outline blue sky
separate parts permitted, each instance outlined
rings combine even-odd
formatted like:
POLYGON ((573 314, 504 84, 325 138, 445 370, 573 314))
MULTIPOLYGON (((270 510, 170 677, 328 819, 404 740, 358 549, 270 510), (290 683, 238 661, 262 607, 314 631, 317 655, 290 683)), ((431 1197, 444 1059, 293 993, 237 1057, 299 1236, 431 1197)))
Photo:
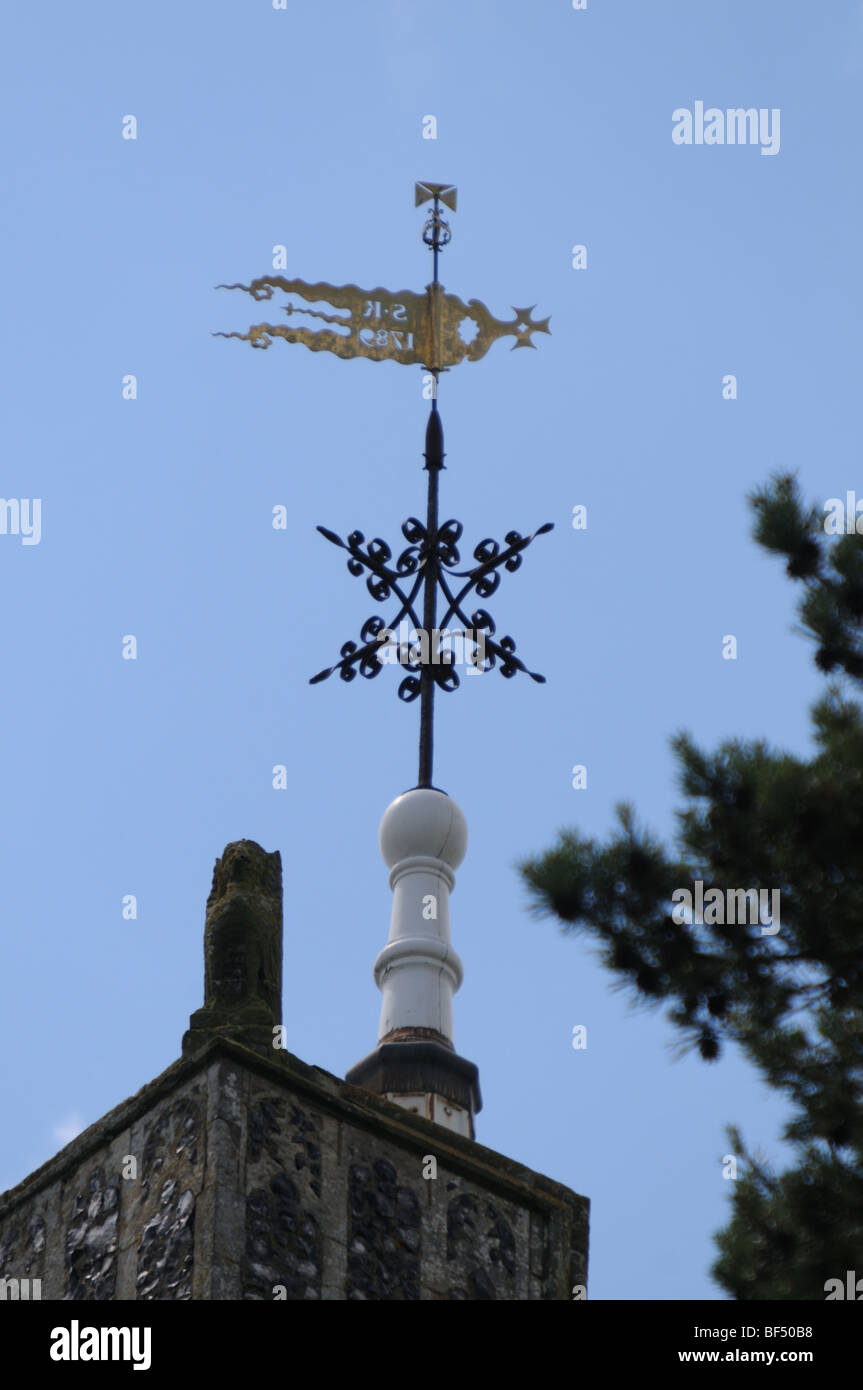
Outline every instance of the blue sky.
POLYGON ((463 558, 481 538, 554 521, 488 605, 545 685, 492 673, 438 699, 436 782, 463 807, 472 836, 452 901, 453 937, 466 971, 455 1005, 457 1049, 481 1068, 480 1141, 591 1197, 591 1298, 714 1298, 711 1233, 727 1221, 724 1126, 732 1121, 781 1168, 783 1107, 740 1058, 674 1060, 672 1026, 626 1002, 584 944, 530 918, 514 862, 549 845, 565 825, 602 838, 623 798, 658 835, 671 836, 677 792, 668 736, 684 727, 709 748, 725 736, 761 737, 805 757, 811 749, 807 708, 821 688, 806 642, 794 633, 794 588, 750 539, 745 494, 777 468, 794 470, 817 501, 863 486, 859 465, 859 96, 863 57, 863 6, 782 0, 666 0, 437 3, 272 3, 72 7, 52 1, 6 13, 0 86, 4 350, 1 496, 42 501, 40 543, 0 534, 5 653, 0 858, 4 926, 1 1190, 174 1061, 190 1013, 203 1001, 202 928, 213 862, 228 841, 246 837, 282 854, 285 879, 285 1020, 290 1050, 340 1076, 375 1044, 379 1003, 370 968, 387 935, 391 899, 376 839, 381 813, 415 778, 418 707, 399 703, 392 669, 370 682, 308 684, 375 607, 315 525, 399 541, 401 520, 424 509, 422 369, 348 360, 277 341, 265 352, 212 336, 264 317, 246 296, 213 286, 271 273, 273 246, 286 246, 288 276, 421 291, 432 273, 413 181, 453 182, 460 198, 440 276, 447 289, 502 316, 527 303, 552 321, 536 352, 510 353, 506 340, 445 376, 439 397, 447 448, 440 512, 464 523, 463 558), (672 111, 695 104, 781 110, 781 149, 674 144, 672 111), (571 789, 573 764, 588 766, 588 790, 571 789), (737 636, 738 660, 721 659, 724 635, 737 636), (587 1050, 572 1050, 573 1025, 588 1027, 587 1050), (124 635, 137 636, 138 660, 122 660, 124 635), (574 505, 588 507, 587 530, 571 528, 574 505), (270 525, 277 504, 289 510, 288 532, 270 525), (137 920, 122 918, 123 895, 137 895, 137 920), (587 246, 587 269, 572 269, 573 245, 587 246), (275 764, 287 766, 288 789, 272 789, 275 764), (722 399, 727 373, 738 377, 738 399, 722 399), (122 399, 125 375, 137 377, 137 400, 122 399))

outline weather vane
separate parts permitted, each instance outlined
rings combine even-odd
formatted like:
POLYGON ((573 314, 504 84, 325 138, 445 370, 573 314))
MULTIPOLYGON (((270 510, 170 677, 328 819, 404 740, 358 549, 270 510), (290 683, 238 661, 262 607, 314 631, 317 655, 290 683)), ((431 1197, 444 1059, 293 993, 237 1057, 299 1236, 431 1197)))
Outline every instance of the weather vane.
POLYGON ((317 528, 330 542, 349 552, 348 571, 357 578, 367 572, 367 590, 377 603, 392 600, 400 606, 388 627, 377 613, 363 623, 359 644, 350 640, 341 647, 339 662, 314 676, 310 683, 321 682, 336 671, 348 682, 358 674, 373 679, 385 665, 399 663, 407 672, 397 690, 406 703, 420 697, 419 788, 432 788, 434 687, 450 693, 459 686, 453 643, 461 644, 466 666, 476 674, 496 667, 508 678, 523 670, 539 683, 546 678, 525 668, 509 635, 495 639, 495 623, 484 607, 467 614, 464 607, 471 591, 482 601, 498 590, 501 568, 511 573, 520 568, 522 553, 535 537, 553 529, 549 522, 527 537, 508 531, 503 549, 494 539, 483 539, 473 551, 474 565, 461 571, 458 544, 463 529, 459 521, 438 522, 438 476, 444 465, 443 435, 437 399, 438 374, 465 360, 479 360, 499 336, 515 336, 513 348, 534 347, 532 332, 549 333, 548 320, 532 321, 532 308, 513 309, 514 320, 498 321, 478 299, 467 302, 444 292, 438 278, 438 256, 452 238, 440 205, 456 210, 456 188, 446 184, 416 183, 415 206, 434 200, 423 230, 423 240, 433 253, 433 279, 423 295, 408 291, 362 290, 355 285, 335 286, 273 276, 216 288, 243 289, 256 300, 271 299, 276 288, 311 303, 327 304, 347 315, 286 304, 284 312, 320 319, 334 328, 259 324, 246 331, 215 334, 249 341, 255 348, 268 348, 275 336, 345 358, 357 356, 423 366, 435 379, 424 454, 428 480, 426 524, 411 516, 401 530, 408 544, 393 563, 392 549, 378 537, 366 543, 362 531, 351 531, 346 542, 322 525, 317 528), (446 605, 438 624, 437 603, 439 589, 446 605), (469 340, 460 331, 467 322, 475 328, 469 340), (451 631, 453 620, 464 626, 451 631))
POLYGON ((270 323, 254 325, 245 333, 231 332, 216 335, 247 340, 256 348, 268 348, 274 336, 303 344, 314 351, 327 350, 342 358, 361 356, 376 360, 391 360, 410 365, 421 364, 434 373, 464 361, 482 358, 497 337, 515 335, 514 347, 534 347, 531 332, 549 332, 547 319, 535 323, 531 319, 532 308, 514 309, 515 319, 498 321, 478 299, 465 303, 455 295, 444 294, 438 279, 438 252, 449 242, 451 234, 440 213, 440 202, 455 211, 456 189, 443 184, 415 184, 415 206, 431 199, 435 202, 422 236, 434 252, 434 278, 424 295, 409 291, 391 292, 380 287, 365 291, 354 285, 334 286, 325 282, 309 283, 280 276, 264 276, 247 284, 220 285, 216 288, 243 289, 256 300, 270 300, 277 289, 312 303, 326 303, 346 314, 321 312, 290 303, 282 307, 287 315, 302 314, 336 326, 330 330, 270 323), (469 342, 459 332, 465 322, 474 324, 474 335, 469 342))

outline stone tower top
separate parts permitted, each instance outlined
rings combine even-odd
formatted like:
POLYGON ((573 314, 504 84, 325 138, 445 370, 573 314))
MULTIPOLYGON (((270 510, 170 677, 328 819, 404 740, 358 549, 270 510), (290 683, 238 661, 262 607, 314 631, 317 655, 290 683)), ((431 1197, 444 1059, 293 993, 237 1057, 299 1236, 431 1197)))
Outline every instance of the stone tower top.
POLYGON ((205 1004, 192 1015, 181 1059, 91 1126, 13 1190, 0 1195, 0 1302, 5 1298, 84 1301, 569 1300, 587 1285, 588 1200, 478 1144, 465 1127, 479 1104, 475 1066, 454 1054, 447 1019, 448 999, 461 968, 448 945, 448 895, 467 842, 462 813, 443 793, 423 789, 401 796, 385 815, 382 839, 394 886, 393 932, 379 969, 388 1031, 354 1086, 273 1045, 273 1029, 280 1027, 281 939, 281 863, 250 840, 229 844, 216 864, 205 917, 205 1004))

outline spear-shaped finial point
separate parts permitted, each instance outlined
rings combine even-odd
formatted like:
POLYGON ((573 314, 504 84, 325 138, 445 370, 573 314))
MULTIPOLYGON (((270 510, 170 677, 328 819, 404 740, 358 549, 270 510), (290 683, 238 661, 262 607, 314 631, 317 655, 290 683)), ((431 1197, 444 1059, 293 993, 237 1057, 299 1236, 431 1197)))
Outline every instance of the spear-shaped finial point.
POLYGON ((426 461, 425 466, 427 470, 434 469, 441 470, 444 466, 443 431, 436 400, 432 404, 427 424, 424 456, 426 461))

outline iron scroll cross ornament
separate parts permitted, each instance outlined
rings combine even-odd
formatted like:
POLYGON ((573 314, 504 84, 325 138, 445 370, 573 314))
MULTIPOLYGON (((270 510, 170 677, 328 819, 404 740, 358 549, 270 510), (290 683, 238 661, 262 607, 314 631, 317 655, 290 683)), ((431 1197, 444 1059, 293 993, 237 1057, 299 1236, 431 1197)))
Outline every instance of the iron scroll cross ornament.
POLYGON ((316 528, 327 540, 348 552, 347 568, 356 578, 365 575, 369 593, 378 604, 394 600, 400 607, 388 627, 377 612, 363 623, 359 643, 348 641, 341 648, 339 661, 310 679, 314 685, 338 671, 342 680, 376 677, 385 665, 398 664, 406 671, 397 692, 405 703, 420 697, 419 788, 433 788, 433 723, 435 686, 448 693, 459 687, 452 642, 461 643, 465 663, 474 675, 498 667, 507 679, 522 671, 541 684, 546 677, 529 670, 515 653, 515 643, 509 635, 497 639, 494 620, 483 606, 467 614, 464 606, 472 590, 483 601, 498 589, 502 569, 514 573, 522 564, 522 553, 536 536, 554 529, 548 522, 527 537, 508 531, 504 547, 486 538, 475 547, 473 567, 459 570, 462 525, 454 519, 438 524, 439 475, 444 466, 443 434, 437 400, 439 373, 461 362, 480 359, 499 336, 514 335, 513 348, 534 347, 532 332, 549 333, 548 320, 532 321, 532 308, 513 309, 513 321, 496 320, 481 302, 444 294, 438 278, 438 255, 452 238, 440 204, 456 211, 456 188, 446 184, 416 183, 415 206, 433 200, 422 236, 433 255, 433 279, 423 294, 313 283, 277 276, 216 288, 243 289, 256 300, 271 299, 275 289, 348 311, 347 316, 287 304, 286 314, 302 313, 338 327, 325 329, 258 324, 246 331, 215 334, 249 341, 255 348, 268 348, 275 336, 345 358, 357 356, 422 365, 435 379, 424 454, 428 478, 426 523, 411 516, 401 527, 407 545, 394 562, 391 548, 379 537, 366 543, 363 532, 351 531, 346 541, 323 526, 316 528), (470 342, 459 331, 467 320, 475 326, 470 342), (437 602, 439 589, 446 606, 438 625, 437 602), (406 627, 414 635, 400 641, 397 630, 406 627), (450 630, 453 620, 464 626, 450 630))

